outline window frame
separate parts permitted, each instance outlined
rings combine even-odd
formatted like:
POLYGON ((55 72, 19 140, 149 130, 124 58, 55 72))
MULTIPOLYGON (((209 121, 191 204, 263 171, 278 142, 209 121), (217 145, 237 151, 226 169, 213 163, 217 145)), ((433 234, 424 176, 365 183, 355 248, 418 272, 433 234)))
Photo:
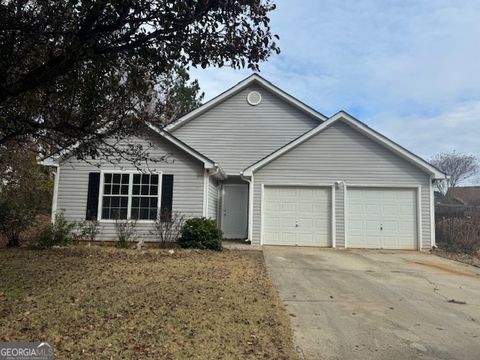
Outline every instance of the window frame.
POLYGON ((163 173, 162 171, 146 171, 144 172, 136 170, 100 170, 100 184, 98 204, 97 220, 102 223, 114 223, 117 221, 113 219, 102 219, 102 214, 104 191, 104 186, 105 174, 129 174, 128 194, 127 215, 127 219, 123 219, 120 221, 132 221, 138 224, 152 224, 157 220, 146 219, 131 220, 132 201, 133 193, 133 178, 135 174, 141 174, 158 175, 158 185, 157 198, 158 196, 157 205, 157 219, 158 219, 160 212, 161 208, 163 173))

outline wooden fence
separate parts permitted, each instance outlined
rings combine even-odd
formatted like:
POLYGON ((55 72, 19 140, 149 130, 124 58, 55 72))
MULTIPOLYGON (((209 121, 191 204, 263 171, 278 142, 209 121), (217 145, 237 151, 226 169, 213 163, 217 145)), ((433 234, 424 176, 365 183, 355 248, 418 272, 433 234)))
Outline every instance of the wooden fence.
POLYGON ((471 206, 452 204, 435 204, 435 211, 436 219, 446 218, 450 218, 454 217, 455 218, 476 217, 480 217, 480 206, 471 206))

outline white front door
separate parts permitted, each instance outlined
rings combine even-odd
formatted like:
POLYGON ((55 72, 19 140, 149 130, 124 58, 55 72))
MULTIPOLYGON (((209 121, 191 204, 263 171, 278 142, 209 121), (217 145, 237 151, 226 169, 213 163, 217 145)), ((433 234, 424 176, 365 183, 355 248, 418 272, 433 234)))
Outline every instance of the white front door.
POLYGON ((286 245, 309 246, 319 246, 324 247, 331 246, 331 189, 318 187, 270 186, 264 187, 264 203, 263 234, 262 243, 266 245, 286 245))
POLYGON ((347 188, 347 210, 346 214, 347 228, 347 247, 354 248, 412 249, 417 249, 417 210, 416 189, 379 188, 347 188))
POLYGON ((248 215, 248 184, 226 184, 224 187, 222 213, 222 230, 226 239, 247 239, 248 215))

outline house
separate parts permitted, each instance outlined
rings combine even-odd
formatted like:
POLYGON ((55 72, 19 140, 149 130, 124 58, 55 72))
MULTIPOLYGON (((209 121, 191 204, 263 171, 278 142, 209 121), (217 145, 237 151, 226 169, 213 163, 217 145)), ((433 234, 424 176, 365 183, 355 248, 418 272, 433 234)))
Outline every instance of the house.
POLYGON ((470 206, 480 206, 480 186, 457 186, 459 187, 450 188, 447 193, 445 197, 445 202, 454 204, 470 206))
POLYGON ((59 161, 54 194, 54 211, 63 210, 68 220, 98 219, 102 227, 99 239, 115 240, 114 218, 137 219, 138 234, 146 241, 153 240, 151 232, 153 220, 161 210, 173 210, 191 217, 203 216, 215 219, 227 238, 248 240, 257 245, 290 245, 347 248, 428 249, 435 245, 433 182, 446 177, 443 173, 425 161, 343 111, 328 118, 259 76, 254 74, 200 107, 162 129, 149 125, 142 136, 127 141, 153 145, 152 156, 169 153, 170 161, 151 164, 141 173, 127 161, 115 166, 105 161, 100 168, 69 157, 59 161))

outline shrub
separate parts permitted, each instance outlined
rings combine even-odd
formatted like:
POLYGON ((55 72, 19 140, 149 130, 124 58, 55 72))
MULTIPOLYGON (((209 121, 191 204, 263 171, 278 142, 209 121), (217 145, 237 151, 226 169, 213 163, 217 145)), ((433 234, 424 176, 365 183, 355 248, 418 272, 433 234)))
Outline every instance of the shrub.
POLYGON ((182 229, 180 237, 178 241, 180 246, 184 248, 192 248, 216 250, 218 251, 222 250, 222 243, 223 235, 222 231, 218 228, 215 220, 203 218, 193 218, 186 221, 182 229))
POLYGON ((37 164, 36 153, 34 144, 25 143, 21 145, 10 144, 0 152, 0 234, 8 240, 8 246, 19 246, 21 233, 35 225, 37 217, 40 214, 49 212, 51 200, 51 192, 53 183, 49 177, 48 170, 37 164))
POLYGON ((100 232, 99 222, 96 220, 86 220, 78 224, 78 237, 82 240, 88 240, 93 242, 96 238, 96 237, 100 232))
POLYGON ((66 246, 72 244, 74 241, 74 236, 72 232, 75 226, 75 223, 67 221, 64 216, 63 212, 59 212, 55 215, 55 219, 54 223, 49 224, 43 227, 35 237, 35 243, 37 247, 42 248, 49 248, 53 246, 66 246))
POLYGON ((467 217, 465 218, 443 218, 436 222, 436 232, 437 244, 439 247, 449 251, 462 252, 473 254, 480 252, 480 217, 467 217))
POLYGON ((128 248, 130 243, 136 241, 137 236, 136 227, 136 222, 128 220, 116 220, 115 224, 115 228, 117 235, 118 242, 117 243, 117 247, 122 248, 128 248))
POLYGON ((159 242, 162 247, 169 243, 173 243, 177 241, 181 235, 181 231, 185 223, 185 215, 178 212, 165 211, 158 215, 160 216, 156 220, 154 224, 154 230, 151 232, 159 242))

